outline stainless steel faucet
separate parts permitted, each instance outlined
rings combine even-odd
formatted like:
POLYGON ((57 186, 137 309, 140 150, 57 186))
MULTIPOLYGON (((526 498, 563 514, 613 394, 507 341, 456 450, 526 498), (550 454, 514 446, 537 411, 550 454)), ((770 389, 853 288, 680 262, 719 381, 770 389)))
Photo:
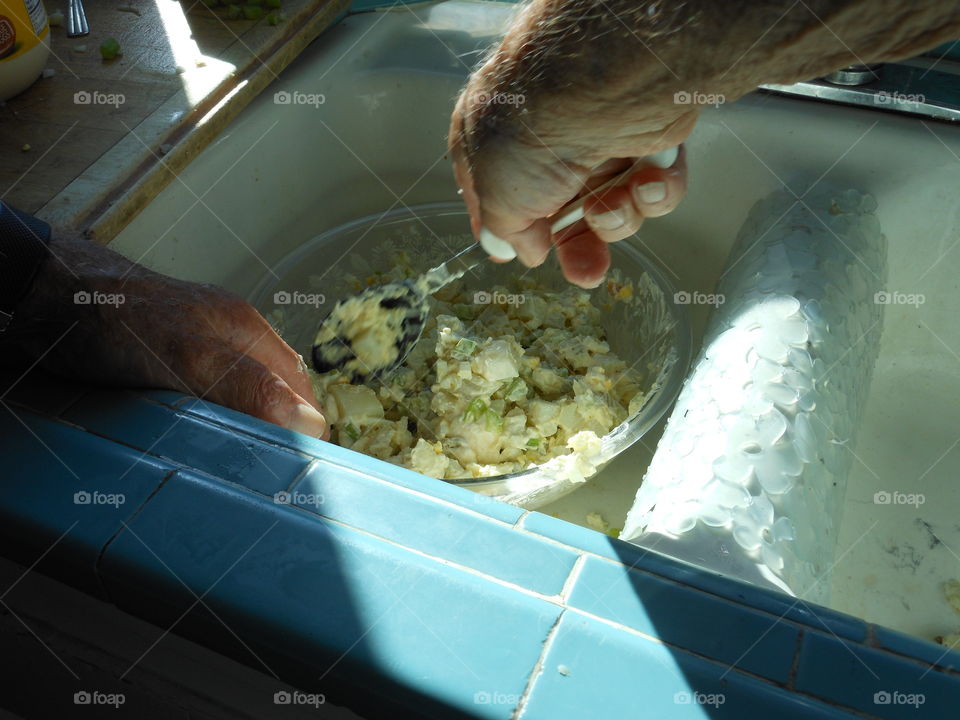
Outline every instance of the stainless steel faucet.
POLYGON ((886 111, 898 112, 960 123, 960 64, 944 60, 925 63, 914 61, 866 66, 862 65, 845 67, 822 78, 790 85, 769 84, 760 86, 762 90, 785 95, 804 97, 886 111))

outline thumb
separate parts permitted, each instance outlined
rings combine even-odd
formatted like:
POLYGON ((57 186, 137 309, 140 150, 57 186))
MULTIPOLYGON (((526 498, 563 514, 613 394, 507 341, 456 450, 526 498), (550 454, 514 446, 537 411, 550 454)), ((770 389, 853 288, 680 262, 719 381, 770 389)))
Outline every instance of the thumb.
POLYGON ((199 386, 190 388, 210 400, 288 429, 325 440, 329 438, 329 428, 324 416, 299 395, 278 375, 254 359, 223 346, 207 350, 207 361, 190 384, 199 386))

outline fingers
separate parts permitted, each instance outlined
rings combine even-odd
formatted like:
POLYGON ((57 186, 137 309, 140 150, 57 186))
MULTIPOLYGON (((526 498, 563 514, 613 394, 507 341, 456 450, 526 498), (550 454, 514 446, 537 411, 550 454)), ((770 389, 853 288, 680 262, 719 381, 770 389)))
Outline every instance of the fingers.
POLYGON ((553 245, 551 238, 550 222, 544 218, 536 221, 524 230, 507 235, 503 238, 513 246, 521 263, 527 267, 536 267, 540 265, 547 259, 553 245))
POLYGON ((205 347, 201 345, 198 350, 204 353, 204 361, 195 365, 194 370, 185 380, 195 393, 220 404, 301 433, 323 439, 329 439, 329 429, 325 418, 278 375, 259 362, 230 348, 210 343, 205 347))
POLYGON ((247 347, 238 347, 237 349, 256 360, 274 372, 304 400, 317 409, 321 409, 313 391, 313 387, 302 357, 285 343, 261 315, 255 313, 259 322, 257 326, 251 325, 251 333, 259 333, 247 347))
POLYGON ((215 286, 207 286, 206 306, 212 310, 205 319, 211 334, 218 336, 229 346, 240 353, 251 357, 274 372, 296 392, 305 401, 319 410, 320 406, 313 392, 312 385, 302 358, 280 338, 263 316, 240 297, 215 286))
POLYGON ((610 265, 610 252, 608 244, 591 231, 585 228, 582 223, 577 223, 569 233, 562 234, 562 239, 557 242, 556 249, 564 277, 571 283, 587 289, 595 288, 602 282, 610 265))
POLYGON ((641 169, 635 173, 624 183, 610 189, 587 201, 585 208, 585 220, 592 231, 604 242, 616 242, 637 233, 645 217, 658 217, 673 211, 686 193, 686 174, 685 151, 682 146, 677 160, 672 167, 665 170, 651 167, 641 169))

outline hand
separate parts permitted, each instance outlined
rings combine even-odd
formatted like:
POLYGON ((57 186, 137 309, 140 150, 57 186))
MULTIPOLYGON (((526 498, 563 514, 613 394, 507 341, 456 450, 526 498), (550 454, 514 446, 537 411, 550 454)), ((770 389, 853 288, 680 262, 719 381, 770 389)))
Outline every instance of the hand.
POLYGON ((604 121, 568 110, 569 115, 544 118, 541 110, 523 113, 505 103, 491 102, 497 93, 484 87, 491 80, 483 68, 475 74, 457 102, 451 121, 449 141, 457 182, 462 189, 476 236, 482 226, 513 245, 521 262, 531 268, 542 263, 555 246, 564 275, 570 282, 586 288, 599 286, 610 264, 608 244, 635 234, 645 218, 664 215, 676 208, 686 191, 686 165, 684 149, 669 169, 645 168, 586 202, 584 219, 551 237, 551 214, 633 164, 636 159, 680 144, 689 134, 696 120, 697 111, 670 103, 653 104, 629 118, 620 117, 604 121))
POLYGON ((190 393, 305 434, 328 439, 329 430, 314 396, 303 361, 250 305, 239 297, 216 286, 177 280, 136 265, 110 250, 81 239, 54 237, 50 245, 52 256, 45 260, 28 295, 17 307, 7 339, 54 374, 110 385, 167 388, 190 393), (75 302, 75 293, 87 293, 92 303, 75 302))

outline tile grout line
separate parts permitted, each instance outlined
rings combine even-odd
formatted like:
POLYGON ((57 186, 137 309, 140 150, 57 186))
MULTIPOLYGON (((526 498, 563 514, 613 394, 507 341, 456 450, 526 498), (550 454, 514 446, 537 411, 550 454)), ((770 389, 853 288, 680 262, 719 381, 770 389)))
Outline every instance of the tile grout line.
POLYGON ((126 530, 128 525, 144 510, 149 503, 159 492, 180 470, 175 467, 166 472, 158 484, 140 504, 126 519, 121 521, 121 525, 107 540, 99 550, 95 559, 93 567, 95 576, 104 598, 114 606, 119 607, 107 590, 106 584, 101 573, 101 564, 105 555, 114 541, 126 530))
POLYGON ((312 458, 296 476, 291 481, 286 487, 285 490, 287 493, 291 493, 298 483, 302 481, 307 474, 314 468, 318 466, 321 461, 316 458, 312 458))
POLYGON ((579 579, 586 561, 586 555, 580 554, 575 561, 558 596, 566 607, 567 606, 570 594, 575 584, 579 579))
POLYGON ((511 720, 519 720, 525 710, 537 681, 542 674, 546 663, 546 658, 551 648, 558 631, 559 626, 567 611, 567 607, 562 607, 560 612, 547 634, 542 645, 541 652, 528 677, 524 690, 511 715, 511 720))
POLYGON ((796 678, 799 671, 799 667, 805 635, 805 628, 801 627, 798 632, 794 650, 794 654, 788 674, 786 688, 792 691, 796 692, 796 678))
POLYGON ((522 525, 523 521, 529 516, 532 511, 525 508, 523 512, 511 526, 514 529, 519 530, 523 530, 522 525))

